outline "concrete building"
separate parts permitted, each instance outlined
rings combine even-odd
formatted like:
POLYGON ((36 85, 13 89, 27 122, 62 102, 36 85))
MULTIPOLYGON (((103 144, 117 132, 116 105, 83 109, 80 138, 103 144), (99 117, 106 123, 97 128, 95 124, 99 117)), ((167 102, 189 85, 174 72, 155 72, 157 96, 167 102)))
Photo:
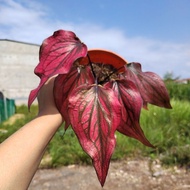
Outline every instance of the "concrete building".
POLYGON ((18 104, 27 104, 28 95, 32 89, 36 88, 39 83, 39 79, 34 73, 34 69, 37 64, 38 64, 39 60, 39 45, 27 43, 16 41, 4 39, 0 39, 0 91, 3 92, 4 96, 11 99, 15 99, 15 103, 18 104))

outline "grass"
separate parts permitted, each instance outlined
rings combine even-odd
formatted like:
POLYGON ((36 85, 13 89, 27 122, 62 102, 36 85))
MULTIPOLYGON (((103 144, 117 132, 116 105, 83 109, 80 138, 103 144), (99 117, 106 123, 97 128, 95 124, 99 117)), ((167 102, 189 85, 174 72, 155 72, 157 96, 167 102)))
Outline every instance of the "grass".
MULTIPOLYGON (((6 139, 9 136, 17 130, 22 126, 33 119, 36 116, 38 108, 36 107, 38 106, 31 106, 31 110, 29 113, 27 106, 23 105, 16 107, 16 113, 19 114, 23 115, 24 117, 20 118, 22 119, 17 119, 15 123, 13 124, 10 123, 12 117, 2 123, 0 123, 0 130, 6 132, 0 132, 0 143, 6 139)), ((13 116, 14 118, 14 115, 13 116)))
POLYGON ((168 90, 171 98, 173 99, 180 100, 185 100, 190 101, 190 83, 186 84, 181 84, 171 81, 166 81, 165 83, 168 90))
MULTIPOLYGON (((117 144, 113 155, 111 160, 115 160, 124 159, 125 157, 142 156, 147 156, 153 158, 151 159, 157 158, 161 159, 162 163, 169 165, 173 164, 186 165, 190 165, 190 110, 190 102, 188 101, 171 100, 171 102, 173 109, 170 110, 149 105, 149 110, 142 110, 140 121, 141 125, 146 136, 149 141, 156 147, 155 149, 146 147, 136 140, 125 136, 117 132, 116 134, 117 140, 117 144)), ((61 165, 78 164, 87 164, 91 163, 90 158, 85 154, 80 146, 76 137, 70 126, 66 133, 64 130, 64 126, 61 126, 50 143, 47 149, 46 153, 52 157, 51 162, 47 163, 47 167, 56 167, 61 165)), ((7 124, 0 124, 0 129, 5 129, 8 131, 5 133, 0 132, 0 143, 4 140, 15 131, 17 130, 27 122, 34 118, 37 112, 37 106, 31 106, 31 111, 29 114, 26 106, 17 107, 17 112, 25 115, 24 119, 17 120, 15 124, 11 126, 7 124)))
MULTIPOLYGON (((190 133, 190 103, 187 101, 180 101, 172 100, 171 102, 173 109, 171 110, 160 108, 154 106, 150 106, 150 110, 148 112, 143 110, 141 118, 141 125, 144 126, 144 131, 148 139, 157 147, 155 150, 161 157, 163 163, 170 164, 178 164, 183 165, 190 164, 190 137, 189 139, 190 133)), ((146 147, 145 151, 149 154, 149 150, 146 147)))

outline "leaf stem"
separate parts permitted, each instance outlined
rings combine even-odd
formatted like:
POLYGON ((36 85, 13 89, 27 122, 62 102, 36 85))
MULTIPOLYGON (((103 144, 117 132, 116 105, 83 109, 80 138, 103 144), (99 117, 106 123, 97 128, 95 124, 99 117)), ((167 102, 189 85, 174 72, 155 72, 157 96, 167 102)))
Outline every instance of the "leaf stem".
POLYGON ((96 75, 93 68, 91 60, 89 55, 87 53, 87 55, 91 69, 95 80, 96 80, 96 75))

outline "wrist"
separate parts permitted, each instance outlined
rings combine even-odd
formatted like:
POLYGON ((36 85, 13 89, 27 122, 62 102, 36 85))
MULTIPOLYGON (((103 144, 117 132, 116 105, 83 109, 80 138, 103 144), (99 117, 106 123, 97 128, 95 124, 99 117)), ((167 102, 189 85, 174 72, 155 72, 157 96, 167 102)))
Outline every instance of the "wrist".
POLYGON ((51 111, 46 110, 48 109, 40 110, 37 116, 37 118, 41 120, 41 122, 45 123, 44 124, 49 126, 50 127, 54 127, 58 129, 61 125, 63 123, 63 119, 61 114, 59 113, 57 109, 53 109, 52 107, 51 111))

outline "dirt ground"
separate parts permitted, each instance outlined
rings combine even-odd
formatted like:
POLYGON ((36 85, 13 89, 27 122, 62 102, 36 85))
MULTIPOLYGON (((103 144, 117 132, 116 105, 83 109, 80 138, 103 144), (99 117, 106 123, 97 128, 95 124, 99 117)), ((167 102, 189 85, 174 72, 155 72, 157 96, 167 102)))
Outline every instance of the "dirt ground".
POLYGON ((29 190, 190 190, 190 170, 186 168, 180 168, 176 167, 168 168, 162 167, 159 160, 153 162, 147 158, 138 159, 130 159, 118 162, 111 162, 107 178, 104 187, 102 188, 97 178, 94 168, 91 166, 84 166, 72 165, 59 168, 55 169, 39 169, 33 179, 29 188, 29 190))

